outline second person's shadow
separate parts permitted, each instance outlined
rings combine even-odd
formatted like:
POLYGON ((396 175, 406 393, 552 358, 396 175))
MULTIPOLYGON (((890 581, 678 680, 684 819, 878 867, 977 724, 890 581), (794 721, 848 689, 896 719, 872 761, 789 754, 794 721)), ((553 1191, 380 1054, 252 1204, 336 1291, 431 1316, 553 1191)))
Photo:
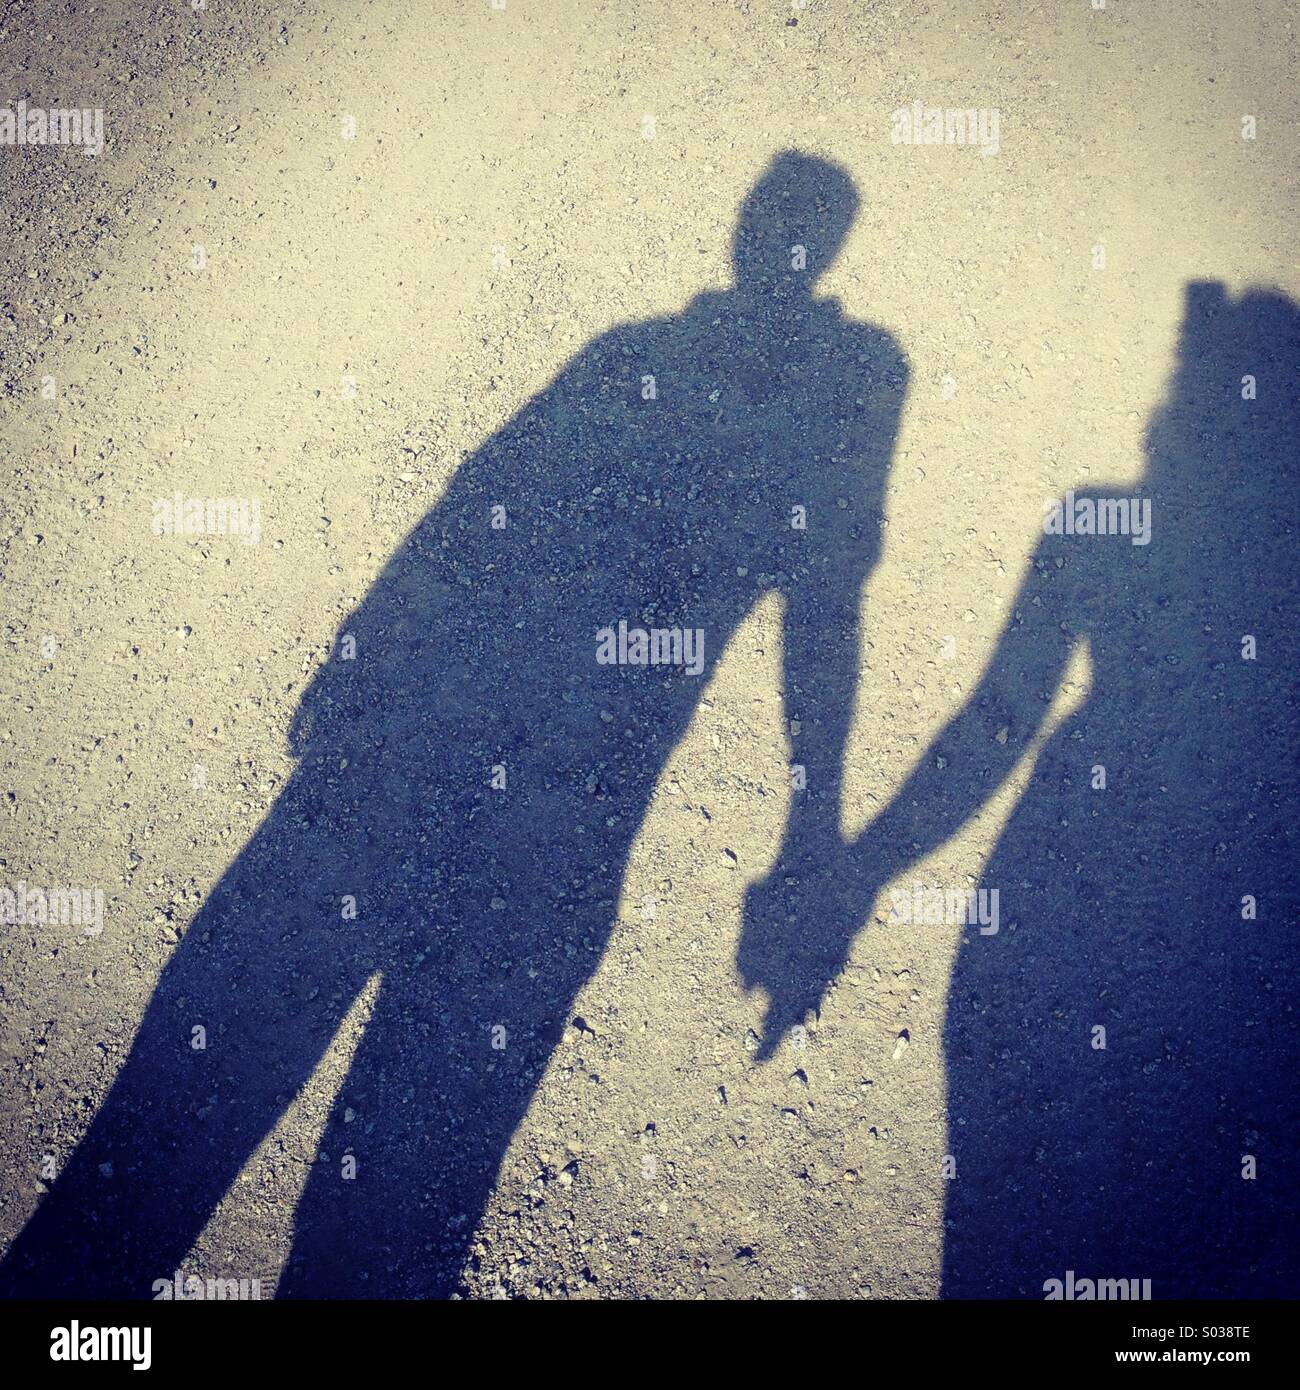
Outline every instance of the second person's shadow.
POLYGON ((336 651, 304 696, 292 733, 301 761, 285 792, 188 929, 163 974, 129 1055, 88 1133, 6 1258, 0 1285, 15 1294, 148 1297, 154 1280, 169 1279, 247 1160, 304 1085, 368 978, 382 974, 376 1002, 305 1187, 282 1296, 432 1296, 452 1291, 496 1173, 580 989, 597 964, 612 928, 624 867, 656 782, 731 634, 765 592, 783 594, 786 711, 799 717, 808 790, 796 797, 786 840, 810 863, 838 858, 841 764, 857 675, 860 592, 878 555, 882 499, 908 376, 903 355, 885 332, 853 321, 812 289, 847 235, 858 201, 849 176, 822 160, 787 152, 774 160, 745 202, 735 237, 736 287, 699 296, 678 316, 616 328, 591 344, 463 466, 342 628, 336 651), (623 620, 632 628, 701 632, 703 669, 598 662, 598 632, 623 620), (206 1049, 191 1047, 196 1025, 206 1029, 206 1049))
POLYGON ((893 882, 901 936, 949 931, 910 914, 924 861, 989 805, 1026 761, 1029 778, 985 865, 980 887, 1001 900, 996 931, 969 922, 954 960, 943 1037, 948 1094, 945 1215, 944 1296, 1041 1299, 1055 1280, 1149 1280, 1154 1298, 1293 1297, 1300 1288, 1297 1130, 1300 1045, 1293 1014, 1300 973, 1292 926, 1300 906, 1300 765, 1300 574, 1296 563, 1300 425, 1293 380, 1300 349, 1300 309, 1286 295, 1255 289, 1233 300, 1218 282, 1189 284, 1170 390, 1146 431, 1146 468, 1129 489, 1071 493, 1040 541, 982 679, 857 842, 793 879, 752 889, 740 954, 775 980, 772 1010, 786 1021, 817 1005, 881 889, 893 882), (1075 653, 1087 652, 1087 698, 1053 730, 1048 715, 1075 653), (777 909, 819 924, 816 931, 772 933, 777 909), (1086 519, 1127 516, 1123 530, 1100 534, 1086 519))

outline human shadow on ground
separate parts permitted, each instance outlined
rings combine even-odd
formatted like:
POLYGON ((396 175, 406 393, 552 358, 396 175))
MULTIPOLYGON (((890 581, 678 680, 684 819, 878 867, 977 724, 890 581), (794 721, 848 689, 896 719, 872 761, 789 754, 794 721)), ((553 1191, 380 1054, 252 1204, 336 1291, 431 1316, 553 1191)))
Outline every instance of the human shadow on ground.
POLYGON ((943 1291, 952 1297, 1064 1297, 1071 1281, 1149 1280, 1152 1298, 1296 1296, 1300 1291, 1297 1227, 1297 981, 1300 614, 1296 366, 1300 359, 1300 313, 1284 295, 1256 290, 1231 300, 1220 283, 1189 284, 1171 391, 1147 429, 1147 470, 1131 488, 1074 493, 1046 529, 987 674, 851 852, 883 884, 897 880, 888 909, 910 930, 935 930, 915 917, 940 916, 915 865, 983 809, 1034 744, 1075 649, 1086 647, 1091 669, 1087 698, 1041 745, 1030 779, 985 865, 979 889, 999 895, 998 930, 965 929, 950 985, 943 1043, 947 1072, 949 1144, 943 1291), (1087 516, 1121 519, 1116 500, 1148 501, 1149 537, 1079 531, 1087 516))
MULTIPOLYGON (((657 779, 737 625, 767 592, 784 596, 784 698, 798 718, 807 789, 794 798, 785 840, 800 863, 829 863, 839 852, 840 774, 858 670, 859 596, 879 552, 882 497, 908 378, 905 360, 889 336, 813 293, 856 215, 852 179, 831 163, 788 151, 774 160, 743 204, 735 239, 735 288, 701 295, 676 316, 618 327, 591 343, 465 463, 341 629, 334 652, 303 696, 291 733, 300 761, 284 792, 187 930, 163 972, 130 1052, 89 1130, 4 1260, 0 1288, 21 1296, 149 1297, 155 1280, 169 1280, 253 1152, 304 1085, 366 982, 378 971, 383 982, 305 1185, 280 1296, 441 1296, 453 1291, 502 1158, 566 1022, 611 933, 625 864, 657 779), (659 664, 636 665, 638 630, 648 633, 659 664)), ((749 979, 774 988, 773 1028, 784 1004, 816 991, 841 943, 828 928, 828 954, 802 949, 797 972, 783 976, 780 918, 749 979)))

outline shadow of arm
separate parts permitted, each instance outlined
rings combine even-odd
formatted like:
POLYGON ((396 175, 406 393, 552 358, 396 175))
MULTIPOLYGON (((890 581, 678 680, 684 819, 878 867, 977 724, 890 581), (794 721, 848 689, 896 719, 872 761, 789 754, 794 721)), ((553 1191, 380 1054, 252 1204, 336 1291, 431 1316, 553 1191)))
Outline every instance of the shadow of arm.
POLYGON ((1040 549, 1013 606, 1013 616, 982 679, 959 712, 931 742, 891 801, 865 829, 852 852, 866 865, 878 890, 951 839, 1004 785, 1022 755, 1042 729, 1079 635, 1063 617, 1075 608, 1059 591, 1044 601, 1044 589, 1068 584, 1068 572, 1056 569, 1052 545, 1040 549))

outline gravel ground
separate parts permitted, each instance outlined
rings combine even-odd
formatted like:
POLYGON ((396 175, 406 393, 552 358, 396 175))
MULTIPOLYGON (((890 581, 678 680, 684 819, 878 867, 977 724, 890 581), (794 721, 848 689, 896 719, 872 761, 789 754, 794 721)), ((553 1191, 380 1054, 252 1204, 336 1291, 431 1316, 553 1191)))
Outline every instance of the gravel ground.
POLYGON ((1039 1298, 1052 1277, 1151 1278, 1156 1297, 1296 1294, 1296 595, 1296 45, 1291 6, 1242 3, 605 3, 143 4, 28 1, 0 14, 0 109, 102 109, 104 149, 4 144, 0 398, 8 471, 0 519, 6 652, 0 694, 1 886, 102 892, 103 922, 11 920, 0 933, 0 1272, 3 1291, 152 1295, 175 1275, 255 1280, 264 1296, 1039 1298), (703 632, 700 672, 598 662, 597 630, 618 623, 703 632), (1148 499, 1151 539, 1043 533, 1046 503, 1148 499), (899 909, 915 884, 1000 892, 997 932, 899 909), (913 104, 982 112, 983 147, 899 139, 913 104), (245 533, 165 533, 175 497, 243 499, 245 533))

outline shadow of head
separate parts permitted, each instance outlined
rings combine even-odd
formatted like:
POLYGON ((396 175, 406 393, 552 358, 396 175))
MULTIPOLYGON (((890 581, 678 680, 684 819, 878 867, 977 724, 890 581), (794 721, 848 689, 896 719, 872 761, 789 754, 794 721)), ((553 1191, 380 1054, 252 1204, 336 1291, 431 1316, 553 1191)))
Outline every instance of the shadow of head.
POLYGON ((859 199, 854 181, 842 167, 825 159, 790 150, 775 156, 742 204, 733 241, 732 254, 738 290, 753 293, 810 293, 817 280, 828 269, 842 247, 858 211, 859 199))
MULTIPOLYGON (((1234 298, 1221 280, 1190 281, 1185 289, 1176 360, 1165 400, 1151 415, 1144 440, 1148 458, 1147 483, 1165 493, 1165 500, 1241 513, 1276 505, 1268 489, 1293 485, 1296 468, 1296 409, 1292 386, 1295 362, 1300 355, 1300 312, 1290 297, 1270 288, 1249 288, 1234 298)), ((1221 513, 1213 530, 1225 536, 1232 530, 1221 513)))

